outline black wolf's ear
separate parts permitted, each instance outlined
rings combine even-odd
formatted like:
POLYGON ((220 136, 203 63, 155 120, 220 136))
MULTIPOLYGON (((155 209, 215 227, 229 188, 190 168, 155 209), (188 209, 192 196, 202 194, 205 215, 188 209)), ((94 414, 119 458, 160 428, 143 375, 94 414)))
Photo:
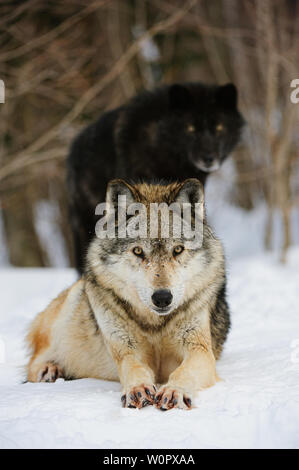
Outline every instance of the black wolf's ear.
POLYGON ((204 204, 204 192, 202 183, 198 179, 194 178, 191 178, 184 181, 180 186, 175 196, 175 202, 184 203, 191 203, 192 205, 196 203, 204 204))
POLYGON ((192 100, 191 94, 187 88, 185 86, 177 84, 175 84, 169 87, 169 103, 170 109, 175 110, 181 110, 190 107, 192 100))
POLYGON ((237 103, 238 95, 237 89, 234 84, 230 83, 222 86, 219 86, 216 93, 216 100, 219 105, 225 108, 231 109, 235 109, 237 107, 237 103))
POLYGON ((121 196, 127 197, 125 201, 127 206, 132 203, 136 202, 137 193, 134 187, 129 184, 121 179, 112 180, 108 183, 106 195, 106 202, 110 208, 117 209, 119 200, 118 197, 121 196))

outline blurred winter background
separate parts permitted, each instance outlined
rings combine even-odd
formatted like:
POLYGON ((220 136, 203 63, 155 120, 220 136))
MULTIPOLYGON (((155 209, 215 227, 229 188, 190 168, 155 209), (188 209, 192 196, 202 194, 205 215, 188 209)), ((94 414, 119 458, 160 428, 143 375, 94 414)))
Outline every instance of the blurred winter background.
POLYGON ((1 266, 44 267, 51 266, 60 267, 73 266, 72 236, 70 232, 65 185, 65 161, 71 139, 85 126, 105 111, 121 104, 141 89, 154 87, 158 83, 191 80, 222 84, 231 81, 237 84, 240 96, 240 108, 247 121, 242 142, 230 161, 209 182, 207 189, 207 203, 211 220, 222 237, 236 236, 231 244, 232 254, 244 254, 275 248, 281 260, 285 262, 288 246, 299 241, 299 229, 295 210, 299 206, 298 136, 299 106, 290 102, 291 81, 299 76, 299 2, 295 0, 213 0, 173 1, 161 0, 98 0, 94 1, 76 0, 55 1, 30 0, 26 1, 2 1, 0 7, 0 78, 5 81, 6 103, 0 105, 0 260, 1 266))
POLYGON ((0 78, 5 82, 6 100, 0 107, 0 403, 0 447, 160 447, 164 448, 231 447, 299 447, 299 269, 299 105, 291 102, 291 81, 299 77, 299 0, 98 0, 94 1, 80 0, 1 0, 0 5, 0 78), (26 362, 23 340, 29 321, 56 295, 76 278, 73 267, 73 254, 65 184, 65 162, 70 142, 79 131, 103 112, 124 102, 140 90, 162 83, 197 80, 222 84, 233 81, 239 88, 239 106, 247 122, 242 141, 232 157, 207 181, 206 198, 209 219, 225 245, 228 263, 228 294, 233 326, 217 370, 224 381, 199 395, 196 409, 187 413, 173 410, 165 414, 151 408, 143 410, 123 410, 120 406, 120 385, 91 379, 51 384, 22 384, 23 373, 19 366, 26 362))

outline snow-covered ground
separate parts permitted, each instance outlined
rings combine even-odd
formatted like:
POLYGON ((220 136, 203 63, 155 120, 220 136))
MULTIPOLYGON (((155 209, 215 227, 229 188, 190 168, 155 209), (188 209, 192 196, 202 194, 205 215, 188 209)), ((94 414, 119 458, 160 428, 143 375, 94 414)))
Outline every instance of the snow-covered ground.
POLYGON ((0 448, 68 448, 225 448, 238 447, 253 448, 268 447, 299 448, 299 247, 290 250, 288 265, 284 266, 278 264, 274 255, 259 255, 235 259, 229 263, 229 299, 232 315, 232 327, 223 356, 218 364, 218 372, 223 380, 211 389, 199 393, 196 402, 196 408, 190 411, 174 410, 163 413, 151 407, 140 410, 122 409, 120 405, 120 384, 89 379, 65 382, 61 379, 54 384, 48 383, 36 384, 22 383, 23 375, 21 365, 25 363, 24 334, 30 320, 62 289, 73 281, 75 274, 71 269, 3 269, 0 273, 1 314, 0 319, 0 448))
POLYGON ((196 408, 190 411, 173 410, 163 413, 151 407, 141 410, 121 409, 120 404, 120 384, 89 379, 67 382, 60 379, 54 384, 22 384, 23 369, 26 359, 23 341, 29 322, 60 291, 77 277, 72 269, 57 269, 67 263, 59 238, 53 236, 53 213, 45 210, 38 212, 37 227, 56 269, 15 269, 9 267, 0 221, 0 286, 0 448, 69 448, 236 448, 240 447, 251 448, 270 447, 299 448, 299 213, 293 213, 292 238, 295 245, 289 252, 287 265, 279 265, 277 249, 281 244, 281 223, 278 212, 275 216, 274 237, 275 252, 264 255, 263 234, 266 217, 266 207, 262 204, 249 213, 231 205, 229 201, 233 183, 231 162, 227 162, 219 173, 210 179, 207 186, 206 197, 209 220, 222 240, 227 254, 229 302, 231 307, 232 327, 223 355, 218 364, 218 372, 223 380, 214 387, 197 395, 196 408))

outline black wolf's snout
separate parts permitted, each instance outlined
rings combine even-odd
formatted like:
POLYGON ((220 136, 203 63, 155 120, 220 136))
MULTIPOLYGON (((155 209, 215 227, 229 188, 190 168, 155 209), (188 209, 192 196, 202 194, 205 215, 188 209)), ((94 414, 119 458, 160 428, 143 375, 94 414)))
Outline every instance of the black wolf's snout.
POLYGON ((210 154, 206 154, 208 155, 205 155, 204 160, 206 164, 211 165, 213 164, 214 160, 218 159, 217 158, 217 155, 210 154))
POLYGON ((171 304, 173 297, 170 291, 166 289, 160 289, 156 291, 155 291, 153 295, 152 296, 152 300, 154 305, 159 308, 163 308, 167 307, 171 304))

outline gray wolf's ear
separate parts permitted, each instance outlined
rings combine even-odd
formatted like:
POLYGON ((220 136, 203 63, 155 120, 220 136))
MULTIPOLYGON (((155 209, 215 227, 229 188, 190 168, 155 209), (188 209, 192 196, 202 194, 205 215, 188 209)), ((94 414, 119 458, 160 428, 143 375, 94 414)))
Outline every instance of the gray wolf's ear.
POLYGON ((204 193, 203 186, 199 180, 195 178, 191 178, 184 181, 180 186, 175 196, 174 202, 196 204, 194 203, 204 204, 204 193))
POLYGON ((190 107, 192 100, 191 94, 190 92, 185 86, 177 84, 175 84, 169 87, 169 103, 170 109, 175 110, 182 110, 187 108, 190 107))
POLYGON ((219 105, 225 108, 231 109, 235 109, 237 106, 238 94, 236 86, 232 83, 227 84, 222 86, 219 86, 216 93, 216 100, 219 105))
POLYGON ((109 182, 107 186, 106 198, 106 202, 109 208, 117 209, 119 200, 118 199, 119 196, 126 196, 126 206, 132 203, 136 202, 137 192, 135 188, 128 183, 121 179, 114 179, 109 182))

